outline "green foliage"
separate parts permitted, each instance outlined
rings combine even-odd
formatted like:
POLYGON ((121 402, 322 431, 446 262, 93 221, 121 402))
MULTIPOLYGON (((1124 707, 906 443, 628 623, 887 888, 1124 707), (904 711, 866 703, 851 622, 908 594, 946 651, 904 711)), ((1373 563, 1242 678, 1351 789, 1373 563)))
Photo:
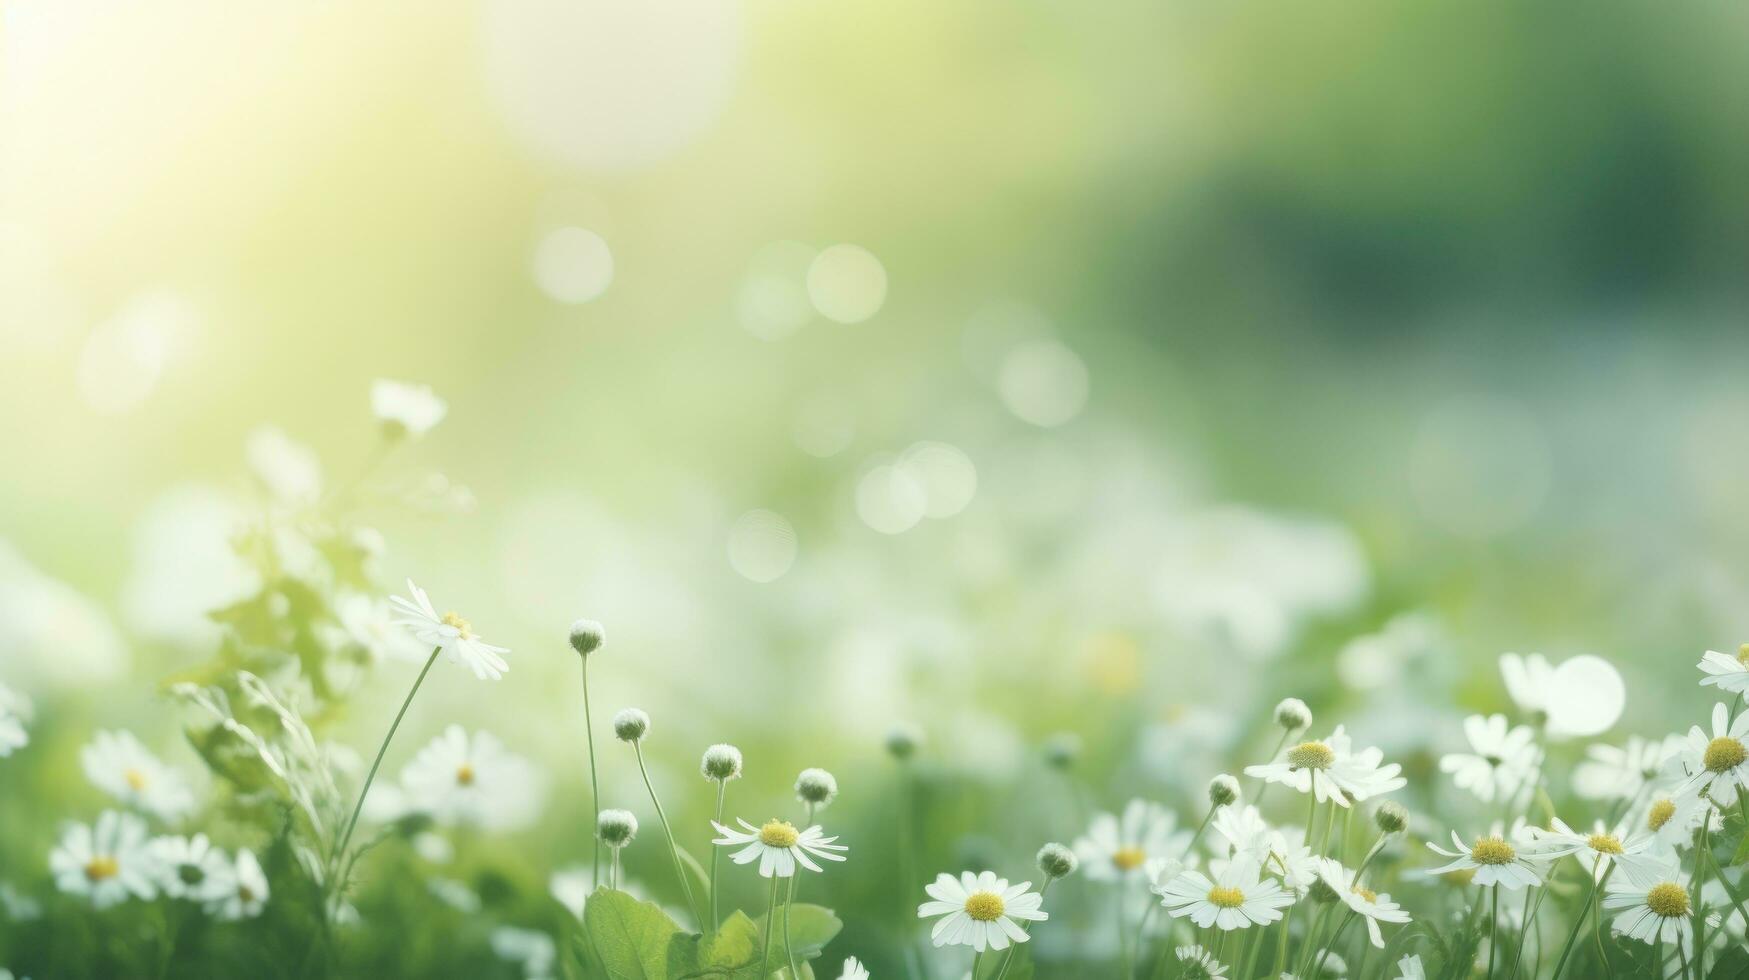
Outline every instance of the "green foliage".
MULTIPOLYGON (((624 892, 599 888, 585 905, 584 932, 574 947, 584 964, 583 975, 618 980, 759 980, 772 975, 787 975, 789 951, 784 941, 781 906, 774 930, 767 941, 765 916, 756 921, 739 910, 731 913, 711 936, 685 932, 655 903, 640 902, 624 892)), ((818 957, 843 927, 833 911, 816 905, 796 904, 791 911, 789 933, 803 977, 813 976, 805 962, 818 957)))

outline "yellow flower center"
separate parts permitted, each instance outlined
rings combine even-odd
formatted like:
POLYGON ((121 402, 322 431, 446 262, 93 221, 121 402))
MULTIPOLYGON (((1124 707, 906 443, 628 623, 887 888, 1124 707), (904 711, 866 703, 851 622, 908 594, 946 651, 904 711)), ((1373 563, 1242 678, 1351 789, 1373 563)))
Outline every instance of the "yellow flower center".
POLYGON ((476 773, 473 767, 468 763, 463 763, 456 771, 456 781, 459 786, 467 787, 474 784, 476 777, 476 773))
POLYGON ((1209 902, 1221 908, 1231 909, 1240 907, 1244 901, 1243 891, 1236 887, 1216 886, 1209 891, 1207 898, 1209 902))
POLYGON ((1127 871, 1132 870, 1142 865, 1146 859, 1146 853, 1139 847, 1131 845, 1120 848, 1113 853, 1111 857, 1112 864, 1121 871, 1127 871))
POLYGON ((1665 918, 1682 918, 1688 916, 1690 912, 1689 898, 1685 890, 1676 882, 1662 882, 1649 889, 1646 898, 1647 907, 1656 914, 1665 918))
POLYGON ((791 823, 773 818, 763 825, 759 833, 759 841, 769 847, 786 848, 794 846, 799 838, 798 830, 791 823))
POLYGON ((148 781, 145 775, 137 769, 130 768, 124 771, 124 779, 128 786, 135 792, 141 792, 146 788, 148 781))
POLYGON ((1647 819, 1647 829, 1656 832, 1668 823, 1674 816, 1676 812, 1676 805, 1671 799, 1660 799, 1653 803, 1648 812, 1647 819))
POLYGON ((993 921, 1003 915, 1005 908, 1004 900, 1000 895, 992 892, 982 891, 971 894, 965 902, 965 911, 972 919, 980 921, 993 921))
POLYGON ((1471 858, 1480 865, 1503 865, 1512 862, 1516 857, 1515 849, 1498 836, 1490 836, 1478 839, 1472 847, 1471 858))
POLYGON ((1287 752, 1287 759, 1292 769, 1327 769, 1334 763, 1335 757, 1333 750, 1323 742, 1309 741, 1294 746, 1287 752))
POLYGON ((241 902, 248 903, 252 902, 255 898, 254 891, 247 885, 239 885, 237 894, 241 902))
POLYGON ((1707 746, 1703 756, 1703 763, 1706 769, 1715 773, 1723 773, 1743 764, 1749 757, 1749 751, 1740 740, 1728 737, 1714 738, 1707 746))
POLYGON ((1623 854, 1623 847, 1621 841, 1616 836, 1604 833, 1591 835, 1586 842, 1589 848, 1600 854, 1619 855, 1623 854))
POLYGON ((1746 667, 1749 667, 1749 643, 1741 644, 1737 656, 1737 661, 1746 667))
POLYGON ((89 882, 95 883, 112 878, 119 874, 120 869, 117 860, 111 856, 96 856, 84 867, 84 873, 89 882))
POLYGON ((472 638, 471 623, 454 611, 449 611, 443 615, 441 622, 457 629, 462 638, 472 638))
POLYGON ((1355 886, 1353 889, 1354 893, 1365 899, 1369 903, 1376 903, 1378 899, 1377 894, 1371 890, 1361 886, 1355 886))

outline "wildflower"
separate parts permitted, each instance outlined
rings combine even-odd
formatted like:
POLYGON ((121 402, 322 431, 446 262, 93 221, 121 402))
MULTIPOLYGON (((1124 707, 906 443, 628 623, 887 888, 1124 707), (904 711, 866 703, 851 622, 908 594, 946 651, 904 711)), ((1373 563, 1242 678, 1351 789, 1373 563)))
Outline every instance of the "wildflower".
POLYGON ((470 735, 459 725, 451 724, 442 734, 422 748, 400 773, 409 809, 430 815, 439 825, 471 825, 497 830, 518 829, 527 825, 536 817, 545 791, 540 771, 529 761, 508 751, 496 737, 483 731, 470 735))
POLYGON ((822 827, 815 825, 799 831, 792 823, 775 818, 756 828, 744 820, 737 820, 747 832, 735 831, 713 820, 712 825, 722 837, 712 841, 715 845, 743 847, 730 856, 735 864, 746 864, 758 859, 761 877, 792 877, 798 864, 817 873, 823 870, 809 857, 835 861, 846 860, 842 854, 831 853, 846 851, 847 847, 833 843, 839 838, 823 836, 822 827))
POLYGON ((921 733, 912 725, 900 723, 890 728, 885 739, 885 748, 896 760, 903 761, 913 757, 922 739, 921 733))
POLYGON ((580 656, 587 657, 602 646, 605 640, 604 627, 598 622, 587 619, 577 619, 571 626, 569 632, 569 641, 572 647, 580 656))
POLYGON ((453 611, 438 615, 424 590, 418 587, 409 579, 406 584, 413 599, 391 596, 389 601, 396 606, 400 616, 395 624, 407 627, 418 640, 445 654, 451 662, 463 664, 472 670, 479 679, 500 679, 509 666, 500 654, 509 653, 509 649, 488 644, 473 632, 469 622, 453 611))
POLYGON ((1699 682, 1703 686, 1716 686, 1722 691, 1739 694, 1749 693, 1749 644, 1743 644, 1734 657, 1708 650, 1696 666, 1708 675, 1699 682))
POLYGON ((1227 967, 1216 959, 1213 954, 1200 945, 1176 946, 1175 955, 1181 964, 1179 976, 1188 980, 1227 980, 1226 973, 1227 967))
POLYGON ((1093 818, 1088 833, 1075 841, 1074 850, 1084 866, 1086 877, 1096 881, 1134 880, 1145 875, 1144 865, 1152 859, 1182 857, 1189 844, 1191 833, 1177 829, 1175 816, 1161 805, 1134 798, 1126 806, 1121 816, 1101 812, 1093 818))
POLYGON ((615 849, 621 848, 629 844, 636 836, 639 826, 636 816, 629 811, 621 809, 607 809, 600 812, 597 823, 597 836, 602 842, 615 849))
POLYGON ((417 641, 405 631, 396 628, 395 611, 387 601, 356 592, 345 592, 336 597, 333 608, 344 639, 364 651, 372 662, 391 659, 421 663, 429 651, 420 648, 417 641))
POLYGON ((1222 773, 1212 778, 1208 787, 1208 794, 1211 804, 1216 807, 1224 807, 1232 803, 1238 798, 1240 788, 1236 779, 1230 775, 1222 773))
POLYGON ((1072 850, 1060 843, 1047 843, 1041 847, 1036 856, 1036 863, 1047 879, 1061 879, 1074 873, 1080 862, 1072 850))
POLYGON ((385 436, 392 440, 423 435, 443 419, 448 406, 426 386, 384 379, 373 381, 370 394, 372 411, 382 425, 385 436))
POLYGON ((87 777, 95 786, 122 802, 165 820, 173 819, 190 811, 194 805, 193 795, 179 773, 165 765, 144 747, 135 736, 125 731, 98 731, 91 743, 81 750, 81 763, 87 777))
POLYGON ((1510 727, 1504 715, 1496 714, 1491 716, 1471 715, 1464 720, 1464 730, 1473 752, 1447 754, 1440 759, 1440 771, 1453 775, 1454 785, 1472 792, 1483 802, 1512 798, 1533 778, 1539 762, 1539 752, 1534 742, 1535 732, 1527 726, 1510 727))
POLYGON ((1284 891, 1281 884, 1272 879, 1262 879, 1258 864, 1246 857, 1230 861, 1226 868, 1212 880, 1198 871, 1186 870, 1164 884, 1155 886, 1153 890, 1161 899, 1161 903, 1173 917, 1189 917, 1196 926, 1204 928, 1213 926, 1223 931, 1273 923, 1282 917, 1280 909, 1294 903, 1294 896, 1284 891))
POLYGON ((1386 800, 1375 810, 1374 817, 1375 823, 1382 833, 1390 834, 1406 832, 1409 822, 1409 813, 1401 804, 1386 800))
POLYGON ((1304 730, 1310 727, 1313 717, 1305 702, 1297 698, 1289 697, 1279 702, 1274 710, 1275 723, 1289 733, 1304 730))
POLYGON ((249 850, 239 848, 236 854, 235 862, 227 878, 228 890, 208 905, 208 911, 223 920, 233 921, 259 916, 270 896, 269 882, 254 854, 249 850))
POLYGON ((1427 846, 1436 853, 1455 860, 1444 866, 1427 872, 1430 876, 1456 872, 1474 872, 1471 881, 1479 886, 1500 885, 1510 890, 1542 884, 1542 878, 1535 862, 1545 859, 1532 849, 1534 842, 1527 839, 1520 825, 1515 825, 1512 834, 1503 834, 1497 829, 1491 834, 1477 838, 1473 845, 1465 845, 1454 830, 1450 835, 1456 851, 1447 851, 1430 841, 1427 846))
POLYGON ((853 956, 847 958, 844 962, 838 980, 869 980, 870 972, 853 956))
POLYGON ((1607 662, 1596 656, 1580 655, 1553 667, 1539 654, 1524 656, 1508 653, 1500 656, 1499 665, 1508 693, 1518 707, 1540 723, 1547 735, 1555 739, 1598 735, 1616 722, 1625 703, 1625 688, 1618 672, 1607 662))
POLYGON ((322 491, 322 475, 318 457, 312 450, 292 440, 281 430, 272 426, 260 426, 250 433, 245 444, 246 461, 257 479, 275 500, 293 506, 311 505, 320 498, 322 491))
POLYGON ((831 803, 838 793, 838 787, 835 779, 829 771, 817 768, 810 768, 802 771, 797 777, 794 788, 798 800, 816 807, 823 808, 831 803))
POLYGON ((1319 859, 1319 877, 1350 910, 1365 920, 1372 946, 1383 949, 1385 945, 1379 926, 1380 922, 1400 924, 1410 922, 1410 914, 1391 899, 1389 893, 1375 893, 1357 882, 1353 873, 1332 858, 1319 859))
POLYGON ((149 848, 158 872, 157 880, 159 888, 166 897, 179 898, 202 903, 216 900, 231 889, 232 865, 221 850, 212 846, 204 834, 197 834, 192 837, 170 836, 156 838, 150 842, 149 848))
POLYGON ((1396 980, 1426 980, 1426 974, 1424 965, 1418 955, 1409 955, 1401 958, 1397 964, 1399 974, 1396 980))
POLYGON ((1081 750, 1081 741, 1078 736, 1072 733, 1060 732, 1050 736, 1043 742, 1042 755, 1046 763, 1054 769, 1065 770, 1071 768, 1079 757, 1081 750))
POLYGON ((73 823, 67 827, 58 846, 50 854, 49 864, 58 888, 64 892, 88 897, 96 908, 105 908, 117 904, 131 895, 144 899, 155 898, 156 890, 152 873, 155 863, 150 852, 146 823, 138 816, 111 810, 102 813, 94 826, 73 823))
POLYGON ((0 759, 5 757, 28 744, 29 738, 26 726, 31 714, 31 703, 25 696, 0 683, 0 759))
POLYGON ((582 919, 587 898, 592 889, 592 874, 590 870, 579 866, 556 869, 549 878, 549 894, 578 919, 582 919))
POLYGON ((1382 765, 1383 752, 1374 746, 1355 753, 1343 726, 1338 726, 1328 739, 1305 741, 1288 748, 1284 761, 1246 767, 1245 774, 1288 786, 1302 793, 1311 792, 1318 802, 1330 801, 1347 808, 1352 800, 1362 800, 1400 788, 1408 782, 1400 776, 1401 767, 1397 764, 1382 765))
POLYGON ((1602 901, 1603 909, 1621 912, 1612 921, 1612 931, 1649 944, 1673 940, 1684 949, 1693 950, 1692 919, 1693 912, 1688 889, 1678 866, 1672 861, 1662 867, 1645 882, 1637 882, 1622 878, 1612 878, 1602 901))
POLYGON ((1049 915, 1041 910, 1042 895, 1029 891, 1030 881, 1012 885, 988 870, 977 874, 967 871, 957 879, 944 873, 924 889, 931 899, 918 907, 918 918, 942 916, 930 932, 934 946, 967 945, 980 953, 987 949, 1001 950, 1013 943, 1027 942, 1029 934, 1014 920, 1045 921, 1049 915))
POLYGON ((1575 766, 1572 775, 1573 788, 1578 795, 1590 799, 1634 799, 1649 784, 1660 782, 1669 762, 1687 743, 1682 735, 1671 735, 1661 739, 1650 740, 1630 735, 1623 747, 1595 743, 1587 747, 1587 757, 1575 766))
POLYGON ((1643 809, 1643 828, 1653 836, 1653 850, 1664 851, 1691 846, 1695 832, 1705 820, 1710 820, 1712 829, 1722 827, 1721 818, 1710 800, 1697 795, 1660 794, 1653 797, 1643 809))
POLYGON ((739 749, 734 746, 726 744, 715 744, 707 748, 702 758, 700 767, 702 775, 707 779, 722 782, 738 778, 743 774, 743 756, 739 749))
POLYGON ((612 720, 611 724, 617 738, 626 742, 636 742, 642 739, 649 731, 651 724, 650 716, 645 712, 636 708, 626 708, 617 713, 612 720))
POLYGON ((1678 760, 1689 777, 1682 785, 1680 792, 1685 795, 1702 795, 1724 804, 1726 798, 1712 793, 1715 784, 1726 790, 1749 788, 1749 711, 1740 712, 1733 723, 1728 706, 1719 702, 1713 709, 1711 738, 1698 726, 1692 727, 1687 737, 1685 748, 1678 760))
POLYGON ((1583 864, 1590 863, 1599 881, 1612 864, 1620 864, 1622 873, 1639 878, 1646 870, 1657 866, 1658 860, 1646 853, 1655 841, 1650 833, 1628 833, 1621 827, 1610 829, 1599 819, 1589 834, 1576 831, 1557 817, 1551 819, 1551 828, 1546 830, 1532 828, 1529 833, 1537 842, 1537 852, 1552 859, 1573 854, 1583 864))
POLYGON ((507 962, 521 964, 524 976, 530 980, 549 980, 553 977, 557 958, 557 947, 552 937, 545 932, 500 925, 491 932, 489 941, 495 955, 507 962))

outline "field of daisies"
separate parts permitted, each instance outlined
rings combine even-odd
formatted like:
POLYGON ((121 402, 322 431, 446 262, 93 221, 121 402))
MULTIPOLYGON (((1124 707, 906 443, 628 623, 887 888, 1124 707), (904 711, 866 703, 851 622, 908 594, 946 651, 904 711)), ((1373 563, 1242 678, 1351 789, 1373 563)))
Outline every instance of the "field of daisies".
MULTIPOLYGON (((1117 719, 1094 713, 1024 749, 1034 762, 995 778, 949 761, 964 731, 931 718, 896 718, 852 758, 800 744, 814 766, 743 780, 770 765, 728 728, 676 745, 681 720, 601 698, 601 679, 641 668, 588 609, 555 610, 547 642, 512 650, 466 613, 468 599, 378 577, 385 540, 355 516, 399 453, 446 419, 445 400, 422 385, 378 380, 370 392, 379 448, 357 481, 321 490, 308 453, 273 431, 252 438, 247 463, 272 503, 232 532, 236 555, 254 571, 249 593, 209 614, 223 634, 212 659, 162 680, 156 700, 200 766, 179 765, 95 707, 63 751, 44 746, 30 698, 0 687, 0 773, 10 822, 44 774, 71 768, 90 784, 86 805, 60 810, 32 853, 10 834, 0 894, 0 949, 11 977, 520 976, 530 978, 870 977, 1383 978, 1737 977, 1749 972, 1745 819, 1749 772, 1749 651, 1702 651, 1666 679, 1693 707, 1661 732, 1616 732, 1629 693, 1616 669, 1599 657, 1502 653, 1486 678, 1512 710, 1467 716, 1436 735, 1438 755, 1397 760, 1349 732, 1350 718, 1286 685, 1250 708, 1231 751, 1176 740, 1167 748, 1177 787, 1137 772, 1089 770, 1082 745, 1103 739, 1117 719), (483 701, 530 660, 569 662, 565 717, 551 722, 571 764, 552 772, 489 731, 407 714, 431 688, 458 688, 483 701), (572 859, 548 866, 503 845, 559 799, 574 817, 548 829, 572 859), (334 727, 358 689, 394 681, 394 706, 363 719, 370 741, 337 741, 334 727), (692 759, 690 782, 676 791, 676 759, 692 759)), ((1375 666, 1379 647, 1436 643, 1429 623, 1406 619, 1348 645, 1344 658, 1375 666)))

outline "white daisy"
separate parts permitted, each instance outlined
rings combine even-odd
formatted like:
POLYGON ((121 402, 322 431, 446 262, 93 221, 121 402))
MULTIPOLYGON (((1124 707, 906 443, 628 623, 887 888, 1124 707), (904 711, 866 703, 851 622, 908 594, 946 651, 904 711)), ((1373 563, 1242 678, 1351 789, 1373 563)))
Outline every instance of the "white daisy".
POLYGON ((1510 890, 1543 884, 1538 863, 1546 859, 1534 851, 1534 843, 1522 829, 1522 822, 1516 822, 1512 833, 1503 835, 1497 827, 1491 834, 1476 839, 1473 845, 1465 845, 1454 830, 1450 835, 1456 851, 1448 851, 1430 841, 1426 845, 1436 853, 1455 860, 1444 866, 1428 871, 1427 875, 1440 875, 1455 872, 1473 872, 1472 882, 1483 887, 1498 884, 1510 890))
POLYGON ((222 920, 235 921, 260 915, 270 896, 269 882, 256 857, 249 849, 238 848, 229 881, 230 887, 226 893, 208 905, 208 911, 222 920))
POLYGON ((401 771, 400 780, 409 810, 429 814, 440 826, 471 825, 493 830, 516 830, 528 826, 537 816, 544 798, 544 780, 539 769, 526 759, 508 751, 496 737, 482 730, 470 736, 461 726, 452 724, 417 754, 401 771))
POLYGON ((383 425, 385 432, 393 438, 405 436, 419 437, 443 420, 447 410, 447 404, 427 386, 384 379, 373 381, 370 393, 372 412, 383 425))
POLYGON ((832 853, 846 851, 847 847, 833 843, 839 838, 823 836, 821 825, 814 825, 799 831, 791 823, 775 818, 756 828, 739 817, 738 821, 748 832, 735 831, 713 820, 712 825, 722 836, 712 842, 717 845, 743 848, 730 856, 735 864, 745 864, 759 860, 758 872, 763 878, 795 876, 797 864, 818 873, 823 870, 809 857, 835 861, 845 861, 844 855, 832 853))
POLYGON ((1411 917, 1400 905, 1392 901, 1389 893, 1376 893, 1355 881, 1355 875, 1334 859, 1322 858, 1319 862, 1319 877, 1350 910, 1364 918, 1372 945, 1381 949, 1385 947, 1379 924, 1381 922, 1400 924, 1409 922, 1411 917))
POLYGON ((231 890, 232 866, 223 851, 213 846, 204 834, 197 834, 192 837, 164 836, 152 840, 149 845, 156 867, 158 887, 165 896, 201 903, 215 900, 231 890))
POLYGON ((1175 948, 1175 955, 1181 964, 1179 976, 1188 980, 1227 980, 1226 975, 1227 967, 1216 959, 1212 953, 1200 945, 1190 945, 1175 948))
POLYGON ((1728 803, 1732 789, 1749 789, 1749 711, 1742 712, 1732 721, 1729 708, 1723 703, 1717 703, 1712 712, 1712 738, 1708 736, 1698 725, 1690 729, 1683 752, 1674 761, 1688 777, 1679 790, 1684 795, 1703 795, 1721 804, 1728 803), (1715 785, 1724 791, 1724 795, 1713 793, 1715 785))
POLYGON ((1673 941, 1692 954, 1693 940, 1691 921, 1693 912, 1685 879, 1676 863, 1670 862, 1647 883, 1612 878, 1601 903, 1604 909, 1621 912, 1612 921, 1612 932, 1650 944, 1673 941))
POLYGON ((1539 760, 1534 731, 1528 726, 1510 726, 1505 715, 1496 714, 1489 716, 1471 715, 1462 723, 1473 753, 1449 753, 1440 759, 1440 770, 1452 775, 1454 784, 1473 793, 1484 802, 1513 798, 1534 776, 1539 760))
POLYGON ((1086 834, 1074 842, 1073 849, 1080 860, 1082 873, 1089 879, 1098 881, 1141 880, 1146 876, 1144 865, 1155 858, 1183 858, 1192 834, 1177 829, 1174 814, 1161 805, 1134 798, 1125 807, 1121 817, 1108 813, 1098 813, 1093 819, 1086 834))
POLYGON ((1303 793, 1312 792, 1318 802, 1332 801, 1347 808, 1351 799, 1362 800, 1403 787, 1407 781, 1399 775, 1401 768, 1398 764, 1381 765, 1384 753, 1374 746, 1354 753, 1351 740, 1339 725, 1328 739, 1302 742, 1289 748, 1283 761, 1245 767, 1245 774, 1283 784, 1303 793))
POLYGON ((5 757, 28 744, 29 738, 26 725, 31 715, 31 703, 25 696, 0 683, 0 759, 5 757))
POLYGON ((1607 729, 1617 721, 1625 704, 1625 685, 1613 665, 1594 655, 1579 655, 1552 667, 1539 653, 1524 656, 1508 653, 1500 657, 1499 664, 1504 682, 1513 701, 1528 715, 1539 723, 1548 737, 1559 739, 1594 736, 1607 729))
POLYGON ((91 743, 81 750, 81 763, 87 778, 97 787, 122 802, 166 820, 177 818, 194 807, 193 795, 180 774, 164 764, 128 731, 98 731, 91 743))
POLYGON ((1680 752, 1686 741, 1682 735, 1672 735, 1650 740, 1630 735, 1623 747, 1595 743, 1587 747, 1587 758, 1575 766, 1572 775, 1573 789, 1579 795, 1588 799, 1632 799, 1638 796, 1646 785, 1663 782, 1663 774, 1670 759, 1680 752))
POLYGON ((425 592, 408 579, 407 585, 413 600, 391 595, 390 601, 396 605, 401 616, 395 624, 408 627, 416 638, 425 645, 438 648, 453 662, 462 663, 471 668, 479 679, 499 679, 509 668, 502 655, 510 650, 486 643, 472 632, 471 623, 453 611, 438 615, 425 592))
POLYGON ((1273 879, 1262 879, 1258 865, 1250 859, 1234 859, 1212 880, 1200 872, 1189 869, 1153 890, 1161 899, 1161 903, 1173 917, 1188 917, 1199 927, 1215 926, 1224 931, 1256 925, 1267 925, 1282 918, 1280 909, 1294 902, 1294 896, 1273 879))
POLYGON ((1397 964, 1399 973, 1396 980, 1426 980, 1426 974, 1424 966, 1418 955, 1408 955, 1400 959, 1397 964))
POLYGON ((1749 644, 1744 644, 1734 657, 1714 651, 1706 651, 1697 667, 1708 675, 1699 682, 1703 686, 1716 686, 1723 691, 1740 694, 1749 693, 1749 644))
POLYGON ((521 964, 524 977, 528 980, 547 980, 554 976, 557 954, 557 945, 547 932, 507 926, 500 926, 492 931, 489 940, 494 953, 502 960, 521 964))
POLYGON ((365 651, 372 663, 388 659, 421 663, 429 653, 429 648, 422 648, 417 640, 404 630, 397 628, 396 613, 387 601, 361 593, 348 591, 340 594, 334 599, 334 610, 345 641, 365 651))
POLYGON ((1652 835, 1654 849, 1663 852, 1691 846, 1696 832, 1704 820, 1711 819, 1711 830, 1722 828, 1722 819, 1711 801, 1700 796, 1675 793, 1657 794, 1643 807, 1641 821, 1644 829, 1652 835))
POLYGON ((1648 853, 1655 843, 1651 833, 1629 833, 1622 827, 1611 829, 1598 819, 1590 833, 1579 833, 1557 817, 1551 819, 1550 829, 1530 828, 1529 832, 1536 841, 1536 852, 1550 858, 1572 855, 1593 872, 1599 881, 1613 864, 1619 864, 1623 874, 1638 877, 1649 869, 1655 869, 1661 862, 1648 853))
POLYGON ((102 813, 94 826, 70 823, 64 832, 60 844, 50 854, 49 864, 58 888, 64 892, 88 897, 96 908, 104 908, 117 904, 131 895, 144 899, 155 898, 154 861, 149 847, 147 826, 139 816, 111 810, 102 813))
POLYGON ((967 870, 957 879, 944 873, 924 889, 932 900, 918 906, 918 918, 942 916, 932 929, 931 937, 935 946, 968 945, 978 952, 988 949, 1001 950, 1013 943, 1027 942, 1029 934, 1014 920, 1045 921, 1049 915, 1041 910, 1042 895, 1029 891, 1030 881, 1012 885, 988 870, 975 875, 967 870))
POLYGON ((1227 843, 1230 857, 1249 859, 1259 864, 1264 872, 1282 877, 1283 883, 1301 895, 1317 877, 1317 855, 1301 839, 1302 835, 1269 827, 1255 806, 1247 805, 1243 807, 1229 806, 1218 811, 1210 824, 1216 836, 1227 843))
POLYGON ((869 980, 871 974, 855 957, 851 956, 844 961, 838 980, 869 980))

